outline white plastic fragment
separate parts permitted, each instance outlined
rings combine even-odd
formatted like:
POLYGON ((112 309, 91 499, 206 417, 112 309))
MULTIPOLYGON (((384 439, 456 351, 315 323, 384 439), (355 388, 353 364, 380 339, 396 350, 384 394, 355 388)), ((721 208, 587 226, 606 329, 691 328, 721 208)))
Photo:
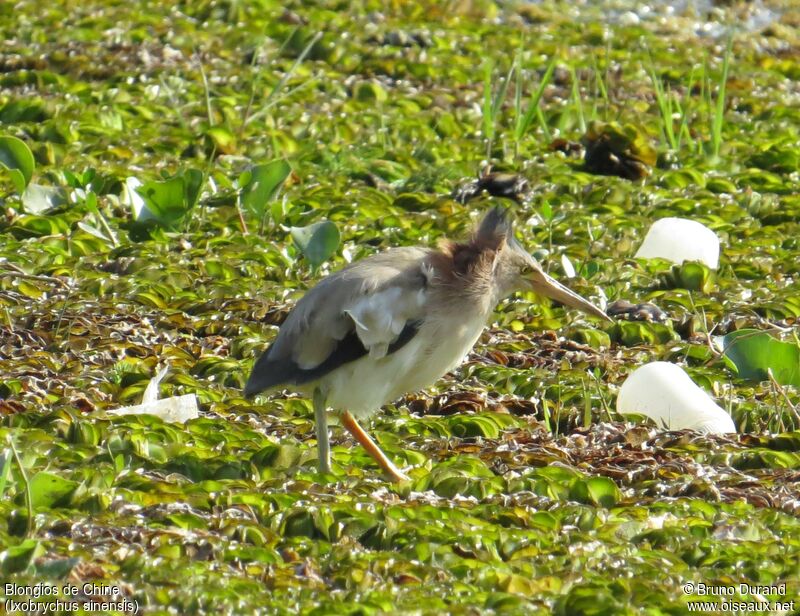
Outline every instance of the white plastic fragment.
POLYGON ((184 423, 189 420, 199 417, 196 397, 193 393, 154 401, 149 403, 126 407, 108 411, 108 414, 115 415, 148 414, 157 416, 161 418, 166 422, 177 423, 184 423))
POLYGON ((139 194, 136 189, 144 185, 138 178, 131 176, 126 179, 122 186, 122 191, 120 201, 122 205, 130 206, 133 213, 134 220, 142 222, 155 219, 155 217, 147 207, 145 201, 139 194))
POLYGON ((736 432, 735 426, 729 414, 715 403, 709 395, 693 382, 686 372, 677 365, 667 362, 652 362, 640 367, 630 374, 620 389, 617 401, 617 411, 621 414, 637 414, 649 417, 658 425, 670 430, 690 429, 705 433, 723 434, 736 432))
POLYGON ((682 218, 668 217, 657 220, 649 229, 641 246, 636 254, 636 258, 662 258, 681 265, 684 261, 698 261, 715 270, 718 266, 720 247, 719 239, 713 231, 699 222, 682 218))
POLYGON ((566 278, 570 279, 576 277, 576 271, 572 263, 566 254, 561 254, 561 263, 564 274, 566 278))
POLYGON ((184 423, 189 420, 199 417, 199 413, 195 394, 187 394, 158 400, 159 383, 168 372, 168 366, 164 366, 150 381, 143 395, 142 404, 114 409, 106 412, 111 415, 149 414, 162 418, 165 422, 178 423, 184 423))
POLYGON ((163 366, 149 382, 143 395, 142 404, 145 405, 154 402, 158 400, 158 396, 160 383, 166 375, 169 369, 169 364, 163 366))

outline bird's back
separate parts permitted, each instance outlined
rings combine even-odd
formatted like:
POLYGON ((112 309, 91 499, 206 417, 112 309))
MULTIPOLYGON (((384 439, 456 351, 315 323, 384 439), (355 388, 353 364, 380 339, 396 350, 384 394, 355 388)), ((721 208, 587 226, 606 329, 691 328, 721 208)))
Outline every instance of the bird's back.
POLYGON ((245 388, 245 394, 250 395, 279 386, 300 386, 315 382, 344 365, 368 355, 374 359, 394 353, 405 345, 418 331, 430 279, 426 266, 431 250, 411 247, 391 249, 358 261, 325 278, 305 294, 286 318, 274 342, 257 361, 245 388))

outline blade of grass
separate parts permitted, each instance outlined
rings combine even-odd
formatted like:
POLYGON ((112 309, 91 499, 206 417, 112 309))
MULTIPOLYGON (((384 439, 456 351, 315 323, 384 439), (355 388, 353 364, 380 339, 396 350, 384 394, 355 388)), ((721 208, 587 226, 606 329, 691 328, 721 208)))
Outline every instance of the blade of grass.
MULTIPOLYGON (((712 120, 712 112, 711 81, 709 73, 709 59, 707 55, 704 60, 701 87, 701 100, 703 103, 707 127, 708 126, 710 132, 713 121, 712 120)), ((702 149, 698 152, 698 153, 702 153, 702 149)), ((708 138, 711 138, 710 133, 708 138)))
POLYGON ((583 418, 583 426, 587 428, 591 427, 592 423, 592 407, 591 396, 586 385, 585 378, 582 382, 583 397, 584 401, 583 418))
POLYGON ((159 76, 159 84, 166 92, 170 102, 170 106, 175 112, 176 118, 183 130, 190 132, 188 121, 184 116, 183 110, 188 106, 186 105, 181 105, 173 89, 169 85, 163 76, 159 76))
MULTIPOLYGON (((604 121, 608 121, 608 114, 610 107, 610 103, 608 89, 606 81, 608 78, 608 73, 607 66, 601 75, 595 55, 591 55, 593 75, 594 75, 594 84, 595 90, 598 91, 604 105, 603 116, 604 121)), ((608 63, 608 59, 610 51, 607 46, 606 51, 606 66, 608 63)), ((593 111, 593 119, 596 119, 596 111, 593 111)), ((597 99, 597 91, 593 96, 597 99)))
MULTIPOLYGON (((522 50, 520 47, 517 52, 514 65, 516 69, 515 76, 514 116, 514 126, 517 126, 522 116, 522 93, 523 89, 522 85, 522 72, 521 68, 522 64, 522 50)), ((519 140, 515 138, 514 141, 514 159, 518 158, 519 154, 519 140)))
POLYGON ((492 116, 492 85, 493 63, 489 60, 484 61, 484 86, 482 112, 483 133, 484 137, 487 141, 487 150, 486 159, 489 160, 491 155, 491 148, 494 135, 494 122, 492 116))
POLYGON ((497 120, 502 104, 506 97, 511 79, 515 71, 516 62, 513 62, 506 75, 497 88, 494 88, 493 79, 493 65, 490 61, 484 64, 484 94, 482 114, 483 114, 483 124, 484 134, 487 139, 487 147, 486 158, 488 162, 491 158, 491 152, 497 129, 497 120), (493 90, 496 90, 493 97, 492 94, 493 90))
POLYGON ((213 127, 214 125, 210 91, 208 82, 203 63, 198 54, 198 63, 203 86, 207 117, 209 127, 213 127))
POLYGON ((119 246, 119 242, 113 230, 106 219, 100 211, 98 206, 96 193, 90 191, 86 193, 85 199, 85 203, 87 207, 92 213, 99 224, 103 229, 115 248, 119 246))
POLYGON ((717 160, 721 148, 726 96, 726 85, 728 77, 730 57, 732 53, 733 33, 731 32, 728 37, 725 53, 723 59, 723 65, 717 92, 717 95, 711 129, 712 137, 712 150, 713 158, 717 160))
MULTIPOLYGON (((279 97, 281 90, 303 62, 313 47, 323 36, 323 32, 317 32, 311 39, 299 55, 288 71, 282 75, 278 82, 266 97, 259 111, 243 118, 242 127, 266 114, 271 106, 286 95, 299 89, 303 84, 289 91, 284 95, 279 97)), ((303 83, 309 83, 309 81, 303 83)))
POLYGON ((8 443, 18 467, 23 483, 25 490, 27 514, 26 537, 30 537, 33 532, 33 516, 32 495, 30 482, 27 473, 16 448, 13 441, 13 439, 9 434, 8 439, 8 443))
MULTIPOLYGON (((546 398, 542 398, 543 417, 546 429, 551 434, 553 434, 553 430, 551 424, 551 416, 548 402, 546 398)), ((0 492, 0 496, 3 494, 0 492)))
POLYGON ((13 453, 9 446, 0 456, 0 500, 4 497, 7 480, 10 475, 13 453))
POLYGON ((520 141, 528 130, 535 115, 539 121, 539 123, 546 135, 549 135, 549 130, 543 114, 539 106, 539 104, 545 89, 549 83, 555 70, 556 56, 553 56, 548 65, 536 91, 529 101, 525 114, 519 120, 516 125, 514 135, 515 140, 520 141))
POLYGON ((580 86, 575 68, 571 66, 569 69, 572 83, 571 94, 572 103, 575 109, 578 120, 579 129, 582 135, 586 133, 586 123, 584 115, 582 98, 580 92, 580 86))
POLYGON ((547 123, 547 121, 541 108, 538 105, 536 108, 536 113, 538 124, 544 135, 546 143, 552 141, 552 134, 547 123))
MULTIPOLYGON (((254 76, 250 83, 250 91, 247 104, 244 112, 242 116, 242 120, 238 132, 238 137, 241 138, 256 97, 257 81, 254 76)), ((264 40, 255 48, 250 64, 251 71, 254 69, 258 61, 259 52, 264 44, 264 40)), ((287 44, 285 41, 283 45, 287 44)))
POLYGON ((695 151, 695 144, 689 129, 690 107, 690 103, 692 99, 692 90, 697 69, 696 64, 691 70, 685 88, 686 94, 682 105, 679 103, 676 95, 675 103, 680 115, 680 121, 677 139, 677 143, 679 151, 682 146, 684 138, 690 151, 695 151))
POLYGON ((513 61, 512 63, 495 96, 492 102, 492 114, 493 120, 496 120, 503 102, 506 97, 510 82, 515 71, 515 64, 513 61))
POLYGON ((676 137, 674 132, 672 98, 671 93, 668 88, 665 90, 664 85, 661 79, 656 73, 655 66, 649 48, 645 46, 648 59, 648 64, 647 71, 653 86, 661 122, 660 127, 667 145, 671 150, 676 151, 679 149, 676 137))
POLYGON ((609 26, 606 42, 604 76, 602 81, 603 89, 605 92, 606 107, 604 116, 606 121, 608 121, 611 109, 610 100, 610 93, 609 89, 611 64, 611 54, 613 34, 613 28, 609 26))

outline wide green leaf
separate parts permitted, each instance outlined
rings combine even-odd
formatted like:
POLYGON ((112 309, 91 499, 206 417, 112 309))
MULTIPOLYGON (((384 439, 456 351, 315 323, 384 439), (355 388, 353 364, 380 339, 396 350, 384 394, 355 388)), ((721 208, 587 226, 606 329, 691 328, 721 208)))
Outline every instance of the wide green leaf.
POLYGON ((64 501, 73 493, 77 486, 77 482, 67 479, 59 475, 45 471, 42 471, 33 476, 30 480, 30 485, 32 504, 33 508, 40 507, 51 507, 64 501))
POLYGON ((188 209, 185 199, 185 185, 182 178, 176 176, 166 180, 145 182, 137 191, 142 196, 148 209, 158 220, 167 224, 173 224, 185 214, 188 209))
POLYGON ((615 505, 621 498, 621 493, 614 481, 607 477, 590 477, 585 480, 585 484, 590 498, 593 503, 607 508, 615 505))
POLYGON ((291 227, 291 235, 296 245, 312 267, 316 268, 332 256, 335 252, 340 242, 340 234, 336 225, 330 221, 321 221, 305 227, 291 227))
POLYGON ((15 546, 10 546, 0 554, 0 574, 7 575, 24 571, 31 566, 36 558, 44 554, 45 548, 40 542, 33 539, 28 539, 15 546))
POLYGON ((66 199, 63 189, 57 187, 45 186, 31 182, 27 187, 23 193, 21 199, 25 211, 34 214, 40 214, 65 203, 66 199))
POLYGON ((142 199, 144 203, 137 203, 135 197, 128 195, 134 208, 134 214, 138 222, 146 222, 151 219, 155 219, 161 225, 170 228, 182 222, 198 201, 203 179, 203 173, 195 169, 189 169, 179 174, 161 181, 149 181, 137 186, 136 178, 128 178, 126 185, 129 192, 132 188, 142 199))
POLYGON ((772 372, 774 378, 779 384, 800 387, 800 346, 795 342, 784 342, 776 339, 766 332, 753 329, 741 329, 722 337, 725 361, 742 379, 761 381, 768 379, 768 371, 772 372))
POLYGON ((27 186, 30 182, 35 168, 35 161, 30 149, 23 141, 15 137, 9 136, 2 136, 0 139, 0 165, 4 167, 8 170, 18 192, 22 194, 27 186))
POLYGON ((259 218, 263 217, 268 204, 291 172, 291 167, 286 160, 280 159, 264 164, 253 166, 244 178, 241 195, 242 202, 245 208, 259 218))

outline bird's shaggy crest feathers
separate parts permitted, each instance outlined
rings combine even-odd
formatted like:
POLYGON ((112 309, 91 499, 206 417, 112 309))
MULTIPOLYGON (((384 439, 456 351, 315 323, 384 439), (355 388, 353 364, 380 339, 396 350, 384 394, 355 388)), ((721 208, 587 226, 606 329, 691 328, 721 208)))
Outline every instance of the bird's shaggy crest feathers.
POLYGON ((491 272, 491 265, 495 260, 498 254, 509 244, 514 242, 512 221, 507 211, 498 206, 488 212, 473 235, 468 241, 460 242, 446 240, 440 246, 441 255, 436 264, 439 270, 459 276, 467 276, 482 272, 491 272))

